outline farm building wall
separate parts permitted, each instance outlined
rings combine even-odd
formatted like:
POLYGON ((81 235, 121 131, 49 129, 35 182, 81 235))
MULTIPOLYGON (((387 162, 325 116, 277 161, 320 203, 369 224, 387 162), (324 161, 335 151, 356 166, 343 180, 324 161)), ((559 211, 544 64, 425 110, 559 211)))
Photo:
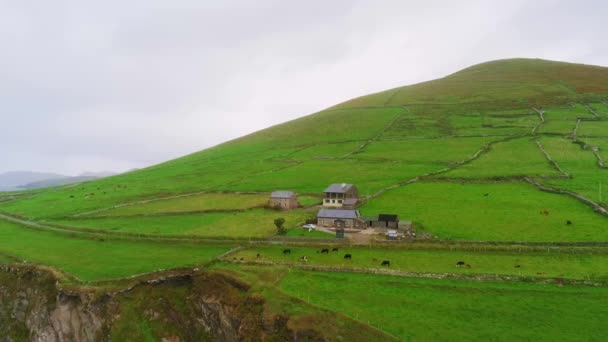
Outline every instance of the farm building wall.
POLYGON ((293 196, 295 197, 289 198, 270 198, 269 203, 270 207, 277 207, 285 209, 290 209, 297 208, 298 204, 297 197, 293 196))

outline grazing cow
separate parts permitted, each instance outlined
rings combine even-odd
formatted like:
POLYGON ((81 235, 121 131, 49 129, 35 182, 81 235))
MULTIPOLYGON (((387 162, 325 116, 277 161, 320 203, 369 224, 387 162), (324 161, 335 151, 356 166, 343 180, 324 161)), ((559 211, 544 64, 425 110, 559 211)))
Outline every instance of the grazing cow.
POLYGON ((466 266, 466 268, 470 269, 471 267, 471 265, 469 264, 464 265, 466 266))
POLYGON ((291 249, 284 249, 283 252, 284 255, 291 254, 291 249))
POLYGON ((456 267, 459 268, 463 267, 465 264, 465 262, 463 261, 459 261, 456 263, 456 267))
POLYGON ((304 262, 308 262, 308 260, 307 256, 303 256, 299 258, 299 261, 304 262))
POLYGON ((513 267, 518 268, 522 267, 520 266, 522 265, 516 265, 513 267))
POLYGON ((240 261, 243 261, 245 259, 242 257, 241 256, 240 261))
POLYGON ((352 259, 352 255, 350 254, 345 254, 344 257, 344 259, 348 259, 351 260, 352 259))
POLYGON ((256 258, 260 258, 260 254, 258 253, 257 252, 256 258))
POLYGON ((572 221, 568 220, 567 220, 566 224, 568 225, 572 225, 572 221))
POLYGON ((390 266, 390 261, 386 260, 384 260, 383 262, 382 260, 381 266, 390 266))
POLYGON ((542 212, 543 215, 548 216, 549 215, 549 211, 545 210, 542 212))
POLYGON ((329 249, 325 248, 321 250, 321 253, 324 254, 328 254, 329 253, 329 249))
POLYGON ((332 252, 337 252, 339 249, 335 247, 333 249, 332 247, 332 252))
POLYGON ((483 197, 486 197, 490 195, 487 193, 483 195, 485 196, 483 197))

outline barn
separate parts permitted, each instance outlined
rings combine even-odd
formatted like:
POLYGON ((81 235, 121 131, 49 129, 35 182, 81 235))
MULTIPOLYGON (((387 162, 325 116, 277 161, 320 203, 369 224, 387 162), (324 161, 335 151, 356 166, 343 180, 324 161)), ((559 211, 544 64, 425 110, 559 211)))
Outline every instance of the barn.
POLYGON ((358 210, 350 209, 320 209, 317 215, 317 224, 321 226, 339 228, 362 229, 366 228, 366 222, 362 219, 358 210))
POLYGON ((275 191, 271 193, 269 201, 269 206, 271 207, 285 209, 293 209, 298 207, 299 205, 298 201, 297 196, 294 192, 290 191, 275 191))

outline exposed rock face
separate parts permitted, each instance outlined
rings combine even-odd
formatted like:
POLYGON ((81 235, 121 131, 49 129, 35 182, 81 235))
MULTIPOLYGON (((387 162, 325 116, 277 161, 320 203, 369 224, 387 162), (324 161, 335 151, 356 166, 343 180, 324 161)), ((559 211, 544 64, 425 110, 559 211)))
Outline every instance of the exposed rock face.
POLYGON ((50 272, 30 266, 9 267, 4 265, 0 269, 0 341, 84 341, 139 340, 148 337, 166 341, 190 341, 213 340, 231 341, 248 340, 298 340, 300 336, 307 340, 319 340, 319 336, 313 331, 302 333, 292 331, 287 327, 288 317, 266 313, 263 298, 248 294, 248 285, 229 277, 211 273, 183 274, 142 282, 130 288, 115 292, 99 293, 83 290, 67 292, 57 288, 57 280, 50 272))

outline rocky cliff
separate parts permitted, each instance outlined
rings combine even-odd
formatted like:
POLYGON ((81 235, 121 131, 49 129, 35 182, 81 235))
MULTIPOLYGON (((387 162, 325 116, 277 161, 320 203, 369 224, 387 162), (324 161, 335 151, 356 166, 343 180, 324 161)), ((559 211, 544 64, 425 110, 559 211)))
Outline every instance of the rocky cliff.
POLYGON ((290 330, 288 326, 289 317, 268 312, 263 298, 250 294, 248 285, 230 277, 218 273, 188 272, 139 282, 124 289, 103 290, 99 287, 92 289, 63 290, 52 272, 32 266, 1 266, 0 271, 0 341, 92 341, 127 340, 199 341, 206 340, 238 341, 243 340, 321 340, 320 335, 309 329, 304 333, 290 330))

